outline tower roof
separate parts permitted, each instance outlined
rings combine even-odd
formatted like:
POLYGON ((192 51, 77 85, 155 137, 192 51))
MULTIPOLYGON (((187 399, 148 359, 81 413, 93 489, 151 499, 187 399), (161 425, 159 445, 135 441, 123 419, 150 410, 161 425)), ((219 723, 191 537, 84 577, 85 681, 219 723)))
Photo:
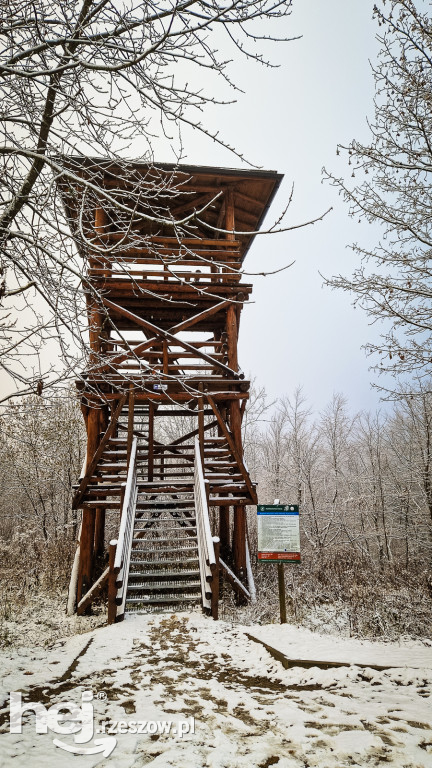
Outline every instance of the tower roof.
MULTIPOLYGON (((63 159, 63 163, 69 172, 90 182, 94 196, 99 197, 97 189, 103 190, 101 204, 103 208, 110 207, 110 198, 121 199, 138 212, 149 213, 156 218, 175 221, 185 221, 183 226, 188 235, 200 238, 224 238, 225 220, 226 192, 231 189, 234 209, 236 240, 240 242, 240 251, 243 259, 256 233, 259 230, 283 177, 275 171, 257 170, 244 170, 216 167, 128 161, 119 163, 109 159, 72 156, 63 159)), ((88 199, 88 191, 84 197, 84 186, 71 182, 70 177, 59 182, 62 197, 71 226, 75 229, 78 219, 91 231, 93 227, 92 206, 83 205, 84 199, 88 199)), ((161 225, 149 224, 142 227, 143 235, 161 233, 161 225)))

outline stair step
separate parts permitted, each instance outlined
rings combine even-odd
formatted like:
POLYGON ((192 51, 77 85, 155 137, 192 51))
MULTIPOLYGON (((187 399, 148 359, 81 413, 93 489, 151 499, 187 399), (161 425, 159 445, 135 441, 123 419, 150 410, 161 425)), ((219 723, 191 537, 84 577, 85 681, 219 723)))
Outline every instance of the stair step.
POLYGON ((187 511, 196 510, 192 499, 188 498, 181 498, 177 499, 173 502, 159 499, 144 499, 142 494, 138 496, 137 503, 137 508, 141 508, 143 507, 149 510, 168 510, 166 511, 178 510, 181 506, 183 511, 187 511))
POLYGON ((141 499, 137 503, 136 508, 138 511, 149 512, 162 512, 166 511, 171 512, 175 511, 188 512, 194 512, 195 508, 191 503, 191 499, 177 500, 175 504, 169 502, 165 503, 162 501, 146 501, 141 499))
POLYGON ((195 579, 200 577, 200 570, 168 570, 158 569, 151 571, 133 571, 129 573, 131 577, 144 579, 153 578, 161 579, 162 577, 171 578, 182 578, 183 582, 189 579, 195 579))
MULTIPOLYGON (((180 546, 172 548, 173 547, 165 547, 161 548, 159 547, 151 549, 147 547, 148 548, 143 548, 133 547, 131 551, 131 556, 135 553, 145 553, 148 555, 155 554, 172 553, 176 552, 180 554, 182 552, 192 552, 197 550, 197 545, 196 543, 192 546, 180 546)), ((145 540, 141 539, 138 541, 142 542, 145 540)))
MULTIPOLYGON (((160 526, 155 528, 161 532, 172 531, 189 531, 196 530, 196 525, 180 525, 174 526, 160 526)), ((150 526, 138 527, 135 522, 134 533, 140 531, 149 530, 150 526)), ((157 522, 162 523, 166 521, 165 517, 164 519, 160 520, 148 521, 156 523, 157 522)))
POLYGON ((178 559, 149 560, 145 560, 131 559, 130 563, 133 565, 154 566, 159 565, 173 565, 178 566, 187 563, 198 563, 199 561, 198 556, 194 557, 190 557, 182 558, 180 562, 178 559))
POLYGON ((150 596, 143 598, 132 598, 126 597, 126 604, 137 603, 145 604, 176 603, 193 602, 197 602, 201 597, 197 595, 195 596, 187 595, 166 595, 162 597, 150 596))
MULTIPOLYGON (((171 609, 169 605, 162 604, 158 605, 146 604, 145 606, 141 606, 133 604, 129 604, 127 609, 129 614, 132 613, 149 615, 160 614, 169 612, 171 609)), ((175 612, 177 613, 182 611, 193 612, 197 612, 201 611, 200 601, 195 603, 184 603, 175 606, 175 612)))
POLYGON ((195 515, 191 516, 167 516, 161 517, 165 513, 165 509, 159 514, 154 513, 148 516, 146 512, 140 514, 136 516, 135 521, 137 523, 145 523, 149 522, 158 523, 171 523, 176 522, 183 523, 189 523, 191 527, 195 527, 194 521, 196 520, 195 515))
POLYGON ((153 544, 158 544, 166 542, 169 543, 186 542, 186 541, 190 542, 197 541, 197 536, 188 535, 190 536, 178 537, 159 537, 151 539, 142 537, 134 538, 132 540, 133 543, 146 543, 150 545, 153 544))
POLYGON ((141 583, 134 582, 128 584, 128 593, 130 589, 134 591, 139 590, 157 591, 166 590, 195 590, 201 591, 201 582, 197 580, 188 582, 184 581, 148 582, 139 582, 141 583))

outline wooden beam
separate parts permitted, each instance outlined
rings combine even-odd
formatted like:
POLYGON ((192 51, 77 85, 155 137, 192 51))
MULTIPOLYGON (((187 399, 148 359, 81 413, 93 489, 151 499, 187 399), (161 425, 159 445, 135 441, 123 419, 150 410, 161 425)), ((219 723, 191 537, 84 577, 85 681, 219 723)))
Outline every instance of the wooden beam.
MULTIPOLYGON (((226 401, 249 399, 249 392, 228 391, 225 387, 236 385, 242 386, 244 382, 235 381, 222 382, 218 382, 222 391, 214 390, 212 396, 215 401, 228 402, 226 401)), ((164 393, 145 391, 146 392, 135 391, 135 397, 136 401, 148 403, 153 402, 156 404, 166 404, 167 395, 164 393)), ((180 404, 183 403, 190 404, 192 395, 191 392, 178 391, 176 392, 169 392, 168 397, 171 402, 180 404)), ((103 398, 114 403, 122 396, 118 393, 104 393, 103 398)), ((197 384, 194 380, 193 382, 187 381, 190 386, 197 384)), ((94 395, 94 392, 89 391, 87 395, 94 395)), ((148 386, 145 380, 142 386, 148 386)), ((98 382, 91 382, 96 386, 98 382)), ((198 389, 196 395, 198 397, 198 389)))
POLYGON ((109 566, 102 574, 85 595, 81 599, 77 607, 77 611, 78 615, 82 615, 89 606, 90 606, 94 599, 102 590, 106 583, 108 579, 109 573, 109 566))
POLYGON ((221 558, 219 558, 219 564, 223 571, 224 576, 237 594, 250 600, 250 593, 246 588, 221 558))
MULTIPOLYGON (((170 445, 179 445, 187 440, 192 438, 199 434, 199 428, 198 428, 175 440, 170 445)), ((217 425, 217 421, 214 421, 206 425, 203 425, 203 430, 206 431, 212 428, 217 425)))
POLYGON ((117 422, 126 400, 126 395, 122 395, 115 411, 112 417, 109 425, 92 459, 87 468, 85 476, 81 480, 78 488, 73 498, 72 507, 74 509, 78 508, 84 496, 87 487, 107 444, 114 432, 117 422))

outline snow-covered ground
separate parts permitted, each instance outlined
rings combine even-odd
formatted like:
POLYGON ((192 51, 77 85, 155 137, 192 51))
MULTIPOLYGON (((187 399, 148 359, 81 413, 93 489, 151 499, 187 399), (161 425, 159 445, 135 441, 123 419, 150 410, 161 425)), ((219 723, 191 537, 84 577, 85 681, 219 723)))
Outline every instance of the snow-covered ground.
POLYGON ((288 626, 244 627, 210 620, 197 613, 129 617, 122 624, 100 628, 59 642, 52 648, 5 650, 0 655, 2 686, 0 694, 0 765, 20 768, 108 766, 112 768, 270 768, 341 768, 345 766, 377 766, 383 764, 405 768, 432 768, 432 732, 431 719, 432 649, 418 644, 400 645, 341 640, 288 626), (35 733, 35 715, 24 714, 22 733, 9 733, 9 693, 22 691, 23 702, 39 702, 47 708, 63 700, 81 705, 83 691, 93 693, 95 736, 80 744, 78 734, 35 733), (292 660, 344 661, 348 665, 332 669, 295 666, 286 668, 248 634, 276 647, 292 660), (143 721, 154 723, 155 733, 133 733, 143 721), (157 722, 170 721, 177 732, 159 733, 157 722), (360 665, 388 666, 384 671, 360 665), (180 737, 178 729, 190 730, 180 737), (92 749, 98 754, 81 754, 92 749))

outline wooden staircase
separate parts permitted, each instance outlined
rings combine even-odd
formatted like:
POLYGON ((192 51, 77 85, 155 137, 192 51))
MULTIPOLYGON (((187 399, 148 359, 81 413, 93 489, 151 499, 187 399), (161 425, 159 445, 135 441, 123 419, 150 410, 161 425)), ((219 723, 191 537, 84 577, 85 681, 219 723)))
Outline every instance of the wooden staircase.
POLYGON ((135 436, 132 446, 122 507, 119 537, 110 543, 109 586, 109 614, 111 621, 120 620, 126 612, 148 612, 189 608, 202 605, 216 618, 219 587, 218 556, 218 538, 211 535, 208 509, 199 443, 195 442, 195 454, 192 482, 181 475, 169 481, 169 489, 162 490, 160 483, 142 480, 143 470, 138 465, 138 440, 135 436))
POLYGON ((136 509, 126 601, 126 610, 142 612, 188 608, 201 605, 201 588, 197 531, 193 490, 184 490, 179 493, 159 494, 156 499, 150 489, 143 493, 139 492, 136 509))

